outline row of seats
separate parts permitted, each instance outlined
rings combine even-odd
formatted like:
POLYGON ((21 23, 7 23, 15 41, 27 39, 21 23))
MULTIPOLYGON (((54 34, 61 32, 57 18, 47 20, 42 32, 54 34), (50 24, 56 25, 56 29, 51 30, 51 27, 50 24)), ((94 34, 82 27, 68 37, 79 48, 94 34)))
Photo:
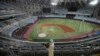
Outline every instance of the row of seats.
MULTIPOLYGON (((20 52, 21 54, 24 55, 25 53, 32 53, 33 52, 34 55, 36 56, 35 54, 40 55, 41 56, 45 52, 48 53, 47 48, 44 46, 44 44, 39 44, 39 43, 35 44, 35 43, 22 43, 20 42, 20 46, 19 43, 16 42, 13 42, 11 41, 6 43, 6 41, 4 41, 0 44, 0 48, 3 47, 6 50, 6 49, 9 49, 14 51, 17 51, 20 52), (1 46, 1 44, 5 46, 1 46), (14 43, 16 43, 15 45, 14 43), (37 54, 39 52, 39 54, 37 54), (11 43, 12 42, 12 43, 11 43), (19 46, 18 45, 19 45, 19 46)), ((95 43, 92 42, 88 44, 88 43, 84 43, 82 42, 83 44, 80 43, 81 44, 77 43, 77 44, 62 44, 60 43, 60 44, 59 43, 57 44, 55 43, 55 46, 54 46, 54 52, 56 56, 56 54, 61 54, 62 55, 63 54, 64 55, 65 52, 67 55, 68 53, 78 53, 78 54, 81 53, 81 54, 85 53, 86 54, 86 53, 91 53, 92 51, 95 51, 100 49, 100 46, 95 45, 95 43)), ((100 39, 96 40, 97 42, 100 41, 100 39)), ((95 39, 94 39, 95 40, 95 39)))
POLYGON ((2 21, 1 24, 2 24, 1 27, 2 32, 1 33, 7 36, 10 36, 11 38, 13 31, 14 31, 19 28, 21 28, 30 23, 34 23, 35 21, 36 19, 37 21, 37 18, 31 17, 25 17, 27 18, 23 17, 25 18, 17 17, 19 18, 9 19, 11 20, 2 21))
MULTIPOLYGON (((65 53, 63 52, 70 53, 79 53, 77 54, 82 53, 89 53, 96 50, 99 49, 100 49, 100 45, 98 48, 96 47, 89 48, 83 47, 78 48, 77 46, 77 48, 71 47, 60 48, 60 44, 58 50, 56 46, 55 48, 57 49, 54 49, 55 54, 56 52, 56 51, 60 53, 65 53), (98 49, 96 49, 96 48, 97 48, 98 49)), ((38 47, 39 46, 35 47, 30 48, 32 49, 28 48, 24 49, 26 48, 24 47, 23 46, 21 50, 20 48, 16 49, 15 47, 10 50, 21 52, 19 53, 28 53, 29 51, 29 53, 33 52, 37 53, 35 52, 41 52, 42 54, 41 50, 42 51, 49 53, 48 52, 46 48, 38 47), (34 49, 33 50, 33 48, 34 48, 34 49)), ((70 44, 69 46, 71 46, 70 44)))
POLYGON ((4 19, 9 17, 14 16, 25 14, 26 13, 22 12, 20 10, 19 11, 15 5, 9 4, 5 2, 0 2, 0 19, 4 19))

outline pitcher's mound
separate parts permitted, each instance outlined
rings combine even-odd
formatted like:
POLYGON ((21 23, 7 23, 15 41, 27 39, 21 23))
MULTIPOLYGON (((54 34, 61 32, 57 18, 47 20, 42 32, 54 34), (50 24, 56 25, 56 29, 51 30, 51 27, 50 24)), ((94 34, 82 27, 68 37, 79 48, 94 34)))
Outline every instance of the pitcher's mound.
POLYGON ((41 33, 37 35, 39 36, 37 37, 44 38, 47 36, 45 33, 41 33))

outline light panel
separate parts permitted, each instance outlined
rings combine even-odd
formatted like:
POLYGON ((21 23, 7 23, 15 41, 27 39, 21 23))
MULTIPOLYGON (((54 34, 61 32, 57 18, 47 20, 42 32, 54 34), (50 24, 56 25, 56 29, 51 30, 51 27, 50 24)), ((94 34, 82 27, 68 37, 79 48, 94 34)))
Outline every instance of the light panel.
POLYGON ((58 4, 59 0, 51 0, 51 5, 56 6, 58 4))
POLYGON ((92 0, 89 4, 93 6, 97 5, 99 1, 100 0, 92 0))

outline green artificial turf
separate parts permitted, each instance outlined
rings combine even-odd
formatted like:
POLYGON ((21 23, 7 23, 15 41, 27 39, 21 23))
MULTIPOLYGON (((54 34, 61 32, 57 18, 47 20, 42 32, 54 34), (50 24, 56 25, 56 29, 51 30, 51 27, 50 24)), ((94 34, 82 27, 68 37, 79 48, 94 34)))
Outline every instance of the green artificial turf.
POLYGON ((97 26, 98 28, 98 25, 86 22, 82 21, 75 20, 69 19, 57 19, 53 18, 55 19, 39 19, 39 20, 34 26, 32 29, 32 30, 29 35, 29 40, 40 39, 59 39, 70 38, 72 36, 78 35, 84 33, 90 32, 94 30, 94 28, 95 30, 97 26), (66 33, 65 34, 63 30, 56 26, 45 27, 41 30, 40 30, 40 25, 43 24, 55 24, 64 25, 69 27, 75 30, 75 32, 70 32, 66 33), (43 38, 38 37, 38 35, 40 32, 41 31, 42 31, 42 33, 48 34, 47 35, 47 36, 43 38), (49 30, 52 29, 54 30, 49 30))

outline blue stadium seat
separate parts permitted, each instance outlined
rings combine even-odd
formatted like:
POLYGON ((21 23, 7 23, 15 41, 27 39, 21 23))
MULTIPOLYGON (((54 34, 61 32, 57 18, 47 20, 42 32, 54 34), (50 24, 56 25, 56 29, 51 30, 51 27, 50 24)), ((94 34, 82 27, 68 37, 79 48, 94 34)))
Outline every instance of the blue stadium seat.
POLYGON ((100 30, 98 31, 96 31, 96 35, 100 35, 100 30))

